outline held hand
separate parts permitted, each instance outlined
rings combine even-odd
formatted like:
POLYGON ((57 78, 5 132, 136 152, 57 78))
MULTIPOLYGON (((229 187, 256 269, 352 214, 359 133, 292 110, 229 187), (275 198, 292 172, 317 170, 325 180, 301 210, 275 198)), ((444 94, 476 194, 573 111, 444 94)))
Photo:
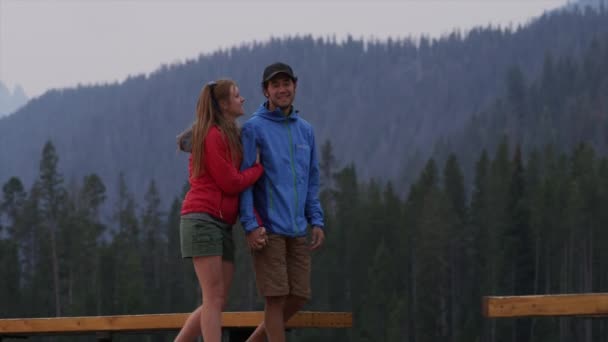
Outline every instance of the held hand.
POLYGON ((256 251, 260 250, 266 246, 268 240, 265 228, 263 227, 259 227, 252 231, 246 236, 248 245, 251 250, 256 251))
POLYGON ((316 250, 324 244, 325 237, 323 229, 317 226, 312 227, 311 245, 310 249, 312 250, 316 250))

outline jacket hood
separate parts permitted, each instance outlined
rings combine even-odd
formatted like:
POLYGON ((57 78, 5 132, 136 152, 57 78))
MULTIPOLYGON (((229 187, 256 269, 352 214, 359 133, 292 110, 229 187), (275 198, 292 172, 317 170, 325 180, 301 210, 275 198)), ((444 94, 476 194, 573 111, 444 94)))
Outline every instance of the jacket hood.
POLYGON ((188 153, 192 152, 192 127, 190 126, 182 132, 181 133, 177 135, 176 140, 178 147, 178 149, 184 152, 188 152, 188 153))
POLYGON ((268 102, 264 102, 264 103, 260 105, 256 111, 254 112, 253 116, 259 116, 269 120, 278 121, 293 120, 297 120, 299 111, 292 107, 293 108, 292 113, 288 116, 284 115, 282 111, 278 108, 271 112, 267 107, 268 102))

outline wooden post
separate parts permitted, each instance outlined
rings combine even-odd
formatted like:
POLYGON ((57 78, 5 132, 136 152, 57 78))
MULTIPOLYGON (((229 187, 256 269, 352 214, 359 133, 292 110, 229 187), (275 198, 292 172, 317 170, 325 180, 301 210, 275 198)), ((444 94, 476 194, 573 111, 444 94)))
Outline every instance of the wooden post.
POLYGON ((0 342, 2 342, 4 338, 5 339, 27 339, 27 337, 25 336, 18 336, 4 335, 0 335, 0 342))
POLYGON ((245 342, 249 336, 254 332, 254 328, 227 328, 223 329, 222 342, 245 342))
POLYGON ((97 332, 96 334, 96 338, 98 342, 111 342, 112 340, 112 334, 109 332, 97 332))

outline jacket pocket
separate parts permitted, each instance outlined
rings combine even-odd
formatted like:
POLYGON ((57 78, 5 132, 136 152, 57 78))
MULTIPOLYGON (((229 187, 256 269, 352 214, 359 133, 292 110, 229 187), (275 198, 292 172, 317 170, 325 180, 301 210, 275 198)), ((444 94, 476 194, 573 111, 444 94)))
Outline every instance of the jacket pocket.
POLYGON ((295 154, 296 164, 296 169, 298 181, 300 183, 305 181, 308 179, 308 175, 310 163, 311 151, 310 146, 306 144, 295 144, 294 148, 296 152, 295 154))

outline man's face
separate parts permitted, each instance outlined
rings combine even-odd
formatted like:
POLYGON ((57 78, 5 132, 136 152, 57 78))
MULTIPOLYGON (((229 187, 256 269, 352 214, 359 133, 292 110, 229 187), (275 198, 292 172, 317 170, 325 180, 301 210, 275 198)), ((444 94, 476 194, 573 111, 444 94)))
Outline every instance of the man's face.
POLYGON ((290 77, 284 74, 279 74, 268 81, 265 91, 265 95, 268 99, 271 104, 275 107, 283 108, 287 108, 291 106, 294 100, 295 96, 296 85, 290 77))

